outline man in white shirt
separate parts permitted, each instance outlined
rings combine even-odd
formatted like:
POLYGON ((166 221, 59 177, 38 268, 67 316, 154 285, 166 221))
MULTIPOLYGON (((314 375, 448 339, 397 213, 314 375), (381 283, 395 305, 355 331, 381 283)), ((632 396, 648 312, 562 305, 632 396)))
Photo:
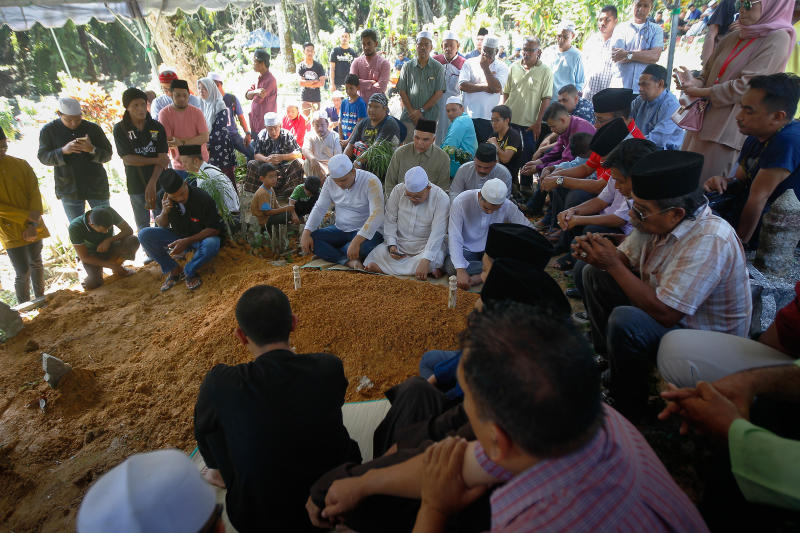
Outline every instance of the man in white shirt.
POLYGON ((464 63, 459 76, 459 88, 463 93, 463 103, 465 110, 473 120, 477 137, 479 143, 484 142, 493 135, 491 123, 491 110, 500 103, 509 74, 509 70, 504 62, 495 60, 500 41, 496 36, 487 36, 484 42, 480 56, 468 60, 464 63))
POLYGON ((405 173, 404 182, 396 185, 392 190, 386 205, 384 228, 384 243, 375 248, 366 258, 365 263, 367 270, 394 275, 414 275, 421 280, 426 280, 429 274, 436 278, 441 277, 441 270, 446 254, 444 241, 447 229, 450 200, 445 191, 430 182, 426 172, 421 166, 414 166, 405 173))
POLYGON ((593 95, 600 91, 609 87, 613 76, 616 71, 616 66, 612 58, 612 53, 615 42, 613 37, 617 22, 618 13, 616 7, 612 5, 606 5, 601 10, 597 18, 598 32, 589 37, 584 43, 583 47, 584 63, 586 70, 586 83, 583 90, 583 98, 591 102, 593 95))
POLYGON ((497 150, 492 144, 483 143, 478 145, 473 161, 461 165, 455 175, 450 187, 449 196, 452 201, 461 193, 467 190, 479 189, 488 181, 495 178, 500 179, 506 186, 510 197, 512 182, 511 174, 505 166, 498 162, 497 150))
POLYGON ((237 220, 240 210, 239 196, 230 179, 217 167, 206 162, 202 158, 201 145, 184 145, 178 147, 180 162, 188 173, 187 179, 196 179, 196 186, 208 192, 209 187, 204 187, 204 182, 213 182, 217 188, 223 192, 222 200, 229 213, 237 220))
POLYGON ((305 136, 302 151, 305 161, 303 167, 306 176, 316 176, 324 179, 328 173, 328 163, 331 157, 342 153, 341 145, 336 134, 330 131, 328 116, 323 110, 312 113, 312 131, 305 136))
POLYGON ((379 244, 383 242, 384 200, 381 183, 375 175, 367 171, 355 168, 347 155, 339 154, 329 160, 329 174, 323 185, 319 198, 310 214, 301 237, 301 246, 305 253, 313 253, 321 259, 358 269, 363 269, 362 260, 379 244), (335 225, 317 229, 331 205, 335 208, 336 220, 335 225))
POLYGON ((486 182, 480 190, 468 190, 458 195, 452 203, 449 217, 448 236, 449 256, 444 265, 448 275, 456 275, 459 288, 466 290, 482 282, 480 275, 483 265, 483 258, 489 226, 494 223, 508 222, 532 227, 531 223, 522 213, 516 205, 507 198, 509 188, 499 179, 495 178, 486 182))

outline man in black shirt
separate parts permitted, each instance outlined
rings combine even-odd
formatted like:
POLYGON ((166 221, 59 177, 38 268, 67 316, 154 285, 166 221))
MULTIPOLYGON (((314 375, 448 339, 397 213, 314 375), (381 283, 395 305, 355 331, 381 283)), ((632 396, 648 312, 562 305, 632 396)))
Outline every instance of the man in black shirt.
POLYGON ((208 193, 184 182, 173 169, 165 169, 159 178, 159 185, 163 189, 158 196, 163 210, 156 218, 157 227, 147 227, 140 230, 138 235, 140 243, 149 256, 161 266, 162 272, 168 276, 161 287, 161 291, 165 291, 174 286, 184 275, 187 288, 192 291, 201 285, 201 281, 196 271, 216 256, 220 247, 220 236, 223 229, 223 221, 218 213, 216 204, 208 193), (183 267, 174 260, 172 256, 181 256, 188 250, 195 250, 192 259, 183 267))
POLYGON ((312 111, 320 110, 321 94, 320 88, 324 87, 326 78, 324 69, 322 65, 314 59, 314 53, 315 49, 313 43, 307 42, 303 45, 304 59, 298 66, 297 70, 300 80, 302 107, 302 111, 307 121, 312 111))
POLYGON ((83 214, 87 200, 91 207, 108 206, 109 190, 107 175, 103 165, 111 159, 112 148, 105 134, 98 125, 83 119, 80 103, 72 98, 60 98, 58 105, 58 118, 44 126, 40 133, 38 159, 42 164, 54 167, 55 187, 56 197, 61 200, 68 222, 83 214))
POLYGON ((355 52, 350 46, 350 32, 344 31, 340 38, 340 46, 333 49, 330 55, 330 79, 334 85, 331 90, 338 89, 343 90, 346 78, 350 71, 350 67, 352 62, 357 56, 355 52))
POLYGON ((512 182, 516 187, 518 172, 523 163, 523 147, 522 138, 518 130, 510 127, 512 119, 512 113, 510 108, 505 105, 498 105, 493 108, 491 114, 491 122, 494 133, 493 137, 487 139, 487 143, 494 145, 497 150, 498 159, 508 170, 511 175, 512 182))
POLYGON ((351 440, 343 423, 341 410, 347 385, 341 360, 332 354, 294 354, 289 341, 290 333, 296 329, 298 321, 285 294, 275 287, 257 285, 245 291, 237 303, 235 312, 238 325, 235 336, 252 354, 254 361, 234 366, 218 364, 207 375, 199 390, 194 416, 196 442, 208 468, 202 475, 212 484, 227 487, 226 508, 232 525, 241 533, 270 531, 291 532, 319 531, 312 526, 304 507, 312 483, 325 472, 343 462, 361 460, 357 444, 351 440))

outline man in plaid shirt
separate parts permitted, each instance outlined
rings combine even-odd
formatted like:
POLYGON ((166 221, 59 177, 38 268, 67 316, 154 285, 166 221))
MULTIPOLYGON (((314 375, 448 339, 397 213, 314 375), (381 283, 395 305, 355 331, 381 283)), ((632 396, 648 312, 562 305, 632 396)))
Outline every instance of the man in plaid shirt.
POLYGON ((586 83, 583 90, 583 97, 590 101, 594 94, 610 86, 613 75, 616 71, 616 67, 612 57, 612 50, 614 43, 613 35, 617 24, 617 9, 612 5, 605 5, 598 16, 598 32, 594 34, 585 42, 583 47, 584 63, 586 67, 586 83))
POLYGON ((264 115, 265 127, 251 143, 251 147, 254 152, 254 160, 248 162, 248 172, 244 184, 245 192, 255 192, 261 184, 258 174, 258 169, 262 163, 268 162, 278 167, 279 180, 274 192, 279 196, 288 196, 303 180, 303 166, 301 162, 301 149, 292 132, 282 129, 276 113, 269 112, 264 115))

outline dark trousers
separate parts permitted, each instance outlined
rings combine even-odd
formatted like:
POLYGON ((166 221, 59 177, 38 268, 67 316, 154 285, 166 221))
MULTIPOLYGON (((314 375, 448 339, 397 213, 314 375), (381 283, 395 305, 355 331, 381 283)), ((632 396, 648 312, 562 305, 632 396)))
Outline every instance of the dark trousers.
POLYGON ((628 298, 611 275, 588 264, 582 271, 583 299, 591 325, 592 338, 596 352, 606 354, 611 374, 610 392, 615 401, 615 408, 634 423, 645 413, 649 392, 649 378, 656 361, 658 347, 661 339, 666 333, 681 326, 665 327, 641 309, 632 306, 628 298))
MULTIPOLYGON (((358 231, 346 232, 339 229, 335 226, 329 226, 310 233, 314 243, 314 254, 318 257, 327 261, 343 265, 348 262, 347 251, 351 242, 357 235, 358 231)), ((383 235, 377 231, 371 239, 362 242, 360 248, 359 258, 362 262, 366 257, 375 247, 383 242, 383 235)))
POLYGON ((43 246, 42 240, 39 240, 23 246, 8 249, 7 252, 15 272, 15 291, 18 304, 19 303, 30 301, 30 286, 33 286, 34 297, 37 298, 44 295, 44 271, 41 254, 43 246))
POLYGON ((473 118, 473 122, 475 130, 478 143, 486 142, 487 139, 494 136, 494 132, 490 120, 485 119, 473 118))
MULTIPOLYGON (((538 147, 538 143, 529 127, 511 123, 509 126, 519 132, 522 138, 523 145, 522 158, 522 164, 526 163, 531 160, 533 155, 538 147)), ((532 175, 525 175, 519 174, 520 185, 529 187, 532 186, 532 175)))
POLYGON ((238 151, 244 155, 248 161, 252 160, 254 156, 253 149, 245 144, 244 139, 237 131, 235 132, 229 130, 229 136, 233 145, 234 149, 238 151))
MULTIPOLYGON (((103 254, 93 254, 105 260, 112 260, 118 258, 125 260, 133 260, 140 245, 137 235, 131 235, 119 241, 113 242, 107 252, 103 254)), ((103 284, 103 267, 82 262, 88 276, 82 283, 84 288, 88 290, 96 288, 103 284)))
POLYGON ((295 206, 295 212, 298 217, 301 218, 310 213, 314 206, 319 196, 316 195, 311 198, 296 201, 295 206))

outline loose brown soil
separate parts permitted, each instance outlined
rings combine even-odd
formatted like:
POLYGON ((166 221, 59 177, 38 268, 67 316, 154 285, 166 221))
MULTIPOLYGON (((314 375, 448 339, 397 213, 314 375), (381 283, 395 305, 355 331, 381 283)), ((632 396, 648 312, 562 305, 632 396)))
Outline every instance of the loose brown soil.
POLYGON ((478 295, 459 291, 458 308, 448 310, 446 287, 387 277, 345 272, 302 271, 302 289, 294 291, 291 266, 275 267, 236 248, 225 248, 203 275, 204 286, 190 294, 181 283, 163 295, 159 293, 161 274, 155 266, 143 268, 133 277, 109 282, 88 294, 61 290, 18 336, 0 347, 0 531, 73 531, 76 512, 85 491, 97 477, 134 452, 174 446, 190 453, 194 447, 192 413, 197 390, 206 372, 217 363, 238 364, 250 359, 249 353, 234 339, 234 305, 240 293, 257 283, 273 284, 286 292, 301 322, 290 340, 298 352, 325 351, 341 356, 349 381, 347 401, 378 398, 386 388, 416 373, 420 355, 431 348, 451 349, 457 347, 457 336, 478 295), (41 352, 62 358, 74 367, 55 391, 42 381, 41 352), (355 391, 361 376, 367 376, 375 386, 363 392, 355 391))

